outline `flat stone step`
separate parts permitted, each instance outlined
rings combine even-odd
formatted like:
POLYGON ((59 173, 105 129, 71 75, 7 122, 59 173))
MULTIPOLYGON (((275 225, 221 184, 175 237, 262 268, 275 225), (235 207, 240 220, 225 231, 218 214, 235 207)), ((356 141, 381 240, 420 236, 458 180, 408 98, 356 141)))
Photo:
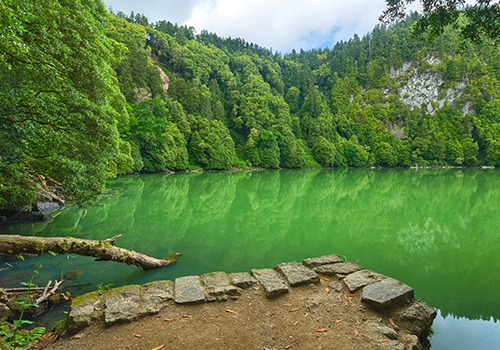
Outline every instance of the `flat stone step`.
POLYGON ((339 257, 335 255, 326 255, 326 256, 304 259, 303 261, 303 265, 309 268, 315 268, 319 266, 332 264, 339 263, 343 263, 343 260, 339 257))
POLYGON ((248 288, 254 285, 257 281, 253 276, 246 272, 242 273, 232 273, 228 275, 228 277, 231 283, 236 286, 240 288, 248 288))
POLYGON ((140 292, 141 286, 135 285, 119 288, 118 288, 116 294, 108 292, 106 296, 104 313, 105 319, 105 323, 109 325, 115 323, 130 322, 136 318, 139 310, 141 300, 140 299, 140 292))
POLYGON ((142 302, 140 310, 140 314, 154 314, 160 311, 164 307, 166 302, 173 299, 173 293, 174 283, 171 281, 156 281, 144 285, 143 288, 147 288, 147 290, 143 292, 141 298, 142 302))
POLYGON ((379 282, 387 277, 383 275, 370 270, 362 270, 351 274, 347 276, 344 280, 345 283, 351 292, 353 292, 361 288, 376 282, 379 282))
POLYGON ((391 278, 387 278, 377 283, 374 283, 364 287, 361 300, 368 303, 374 308, 386 307, 407 302, 414 298, 414 289, 399 281, 391 278))
POLYGON ((259 282, 263 286, 266 293, 266 298, 271 298, 287 292, 290 290, 286 283, 282 280, 280 276, 275 270, 271 269, 252 269, 251 273, 259 282))
POLYGON ((296 286, 313 283, 318 283, 320 279, 318 274, 299 263, 293 262, 288 263, 283 263, 276 266, 275 269, 279 271, 286 279, 291 286, 296 286))
POLYGON ((204 291, 201 285, 199 276, 187 276, 185 277, 180 277, 175 279, 175 302, 179 304, 200 303, 205 301, 205 296, 204 291))
POLYGON ((338 263, 326 265, 323 265, 316 268, 315 271, 320 274, 329 275, 334 275, 338 274, 342 275, 346 275, 363 269, 363 267, 357 264, 350 262, 347 262, 343 263, 338 263))
POLYGON ((234 285, 230 285, 228 277, 225 272, 214 272, 212 273, 205 274, 201 276, 201 278, 205 291, 205 296, 207 301, 227 301, 229 296, 234 299, 237 299, 241 294, 241 290, 234 285))
POLYGON ((213 273, 203 274, 201 277, 203 284, 206 288, 210 288, 228 286, 229 284, 229 280, 225 272, 211 272, 213 273))

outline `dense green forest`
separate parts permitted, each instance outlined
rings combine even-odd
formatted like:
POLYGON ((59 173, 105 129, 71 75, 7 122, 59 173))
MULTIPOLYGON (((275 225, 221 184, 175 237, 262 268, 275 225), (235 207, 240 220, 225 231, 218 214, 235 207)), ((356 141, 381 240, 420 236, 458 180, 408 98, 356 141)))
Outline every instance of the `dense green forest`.
POLYGON ((223 38, 203 30, 197 35, 195 28, 174 24, 165 20, 152 23, 142 14, 108 13, 101 2, 81 0, 63 6, 58 2, 43 0, 45 11, 39 12, 40 4, 34 1, 11 0, 0 12, 3 26, 0 30, 0 179, 0 207, 18 206, 30 202, 44 189, 49 189, 70 200, 87 204, 105 190, 104 179, 119 174, 191 169, 264 168, 403 166, 424 165, 500 165, 500 52, 498 47, 471 45, 461 50, 459 32, 450 28, 431 43, 412 38, 412 27, 419 15, 413 14, 392 26, 378 25, 371 32, 327 48, 281 54, 238 38, 223 38))
POLYGON ((415 13, 403 21, 389 27, 380 25, 360 39, 357 35, 347 42, 339 42, 334 48, 319 49, 281 54, 238 39, 222 38, 206 31, 196 34, 194 29, 164 21, 149 24, 145 15, 117 13, 112 15, 107 35, 128 47, 127 57, 114 67, 126 102, 119 125, 122 139, 129 144, 131 161, 118 167, 120 172, 174 170, 195 168, 222 169, 233 167, 262 167, 266 168, 331 166, 344 167, 434 165, 500 165, 500 102, 498 98, 500 75, 500 52, 497 47, 471 46, 459 52, 459 34, 451 29, 432 43, 411 38, 411 27, 418 17, 415 13), (439 105, 436 101, 432 106, 406 104, 400 90, 406 81, 419 74, 439 76, 438 98, 445 101, 439 105), (460 98, 446 100, 446 94, 462 83, 460 98), (397 76, 390 73, 406 63, 411 66, 404 75, 397 76), (163 83, 158 69, 165 73, 163 83))

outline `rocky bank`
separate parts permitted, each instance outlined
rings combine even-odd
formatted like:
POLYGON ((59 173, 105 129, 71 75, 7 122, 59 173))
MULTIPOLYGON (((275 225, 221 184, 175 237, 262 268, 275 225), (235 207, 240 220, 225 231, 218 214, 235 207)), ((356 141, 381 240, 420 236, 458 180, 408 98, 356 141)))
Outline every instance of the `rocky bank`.
MULTIPOLYGON (((280 324, 286 324, 281 331, 288 332, 295 327, 295 334, 299 334, 299 326, 313 328, 310 332, 316 334, 328 333, 332 336, 336 326, 348 328, 341 344, 363 344, 362 348, 403 349, 424 349, 428 347, 427 338, 437 311, 425 303, 414 298, 414 290, 403 283, 350 262, 345 262, 336 255, 305 259, 302 264, 294 262, 279 264, 273 269, 254 269, 247 273, 232 273, 216 272, 198 276, 179 277, 174 281, 156 281, 141 286, 135 285, 113 289, 103 293, 95 292, 74 298, 67 319, 67 342, 84 337, 85 329, 100 324, 103 328, 96 332, 103 336, 124 324, 138 325, 150 315, 179 313, 180 322, 195 322, 188 314, 200 310, 200 319, 210 317, 213 312, 222 312, 244 325, 253 324, 249 330, 270 325, 279 334, 280 324), (232 311, 250 307, 258 305, 258 325, 250 311, 232 311), (275 309, 266 319, 264 307, 275 309), (221 303, 228 306, 224 308, 218 307, 221 303), (313 323, 309 326, 305 320, 313 323), (271 322, 274 316, 276 323, 271 322), (298 317, 296 321, 291 316, 298 317)), ((295 341, 287 346, 278 342, 279 336, 268 336, 262 331, 255 335, 255 339, 265 338, 267 343, 274 342, 272 347, 288 349, 300 344, 301 338, 296 336, 295 341)), ((209 323, 221 328, 223 320, 216 314, 209 323)), ((53 349, 72 348, 60 340, 53 349)), ((239 333, 234 329, 228 332, 234 336, 239 333)), ((178 332, 188 331, 185 326, 179 328, 178 332)), ((182 339, 183 344, 188 341, 188 337, 182 339)), ((204 333, 200 327, 198 336, 204 333)), ((310 348, 304 344, 300 348, 310 348)), ((263 348, 259 345, 251 348, 263 348)))

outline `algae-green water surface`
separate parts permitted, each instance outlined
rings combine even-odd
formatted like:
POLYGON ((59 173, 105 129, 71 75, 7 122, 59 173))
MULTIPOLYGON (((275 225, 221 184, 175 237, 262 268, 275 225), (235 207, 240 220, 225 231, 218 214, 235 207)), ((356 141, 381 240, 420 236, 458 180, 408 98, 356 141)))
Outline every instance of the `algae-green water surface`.
POLYGON ((91 239, 104 239, 120 234, 117 245, 160 258, 179 251, 183 254, 175 266, 146 272, 135 268, 73 255, 69 257, 44 255, 23 261, 10 261, 16 268, 2 271, 1 285, 17 286, 35 265, 42 264, 38 281, 43 283, 71 270, 80 269, 79 279, 70 282, 94 283, 78 293, 95 290, 98 283, 133 284, 217 271, 235 272, 248 271, 252 268, 272 267, 280 263, 333 253, 341 255, 368 268, 400 280, 414 288, 416 297, 440 310, 434 326, 436 333, 432 338, 432 349, 494 349, 500 342, 500 277, 500 171, 496 169, 351 169, 347 170, 285 170, 156 174, 117 178, 109 181, 109 187, 119 187, 127 192, 115 190, 102 207, 94 207, 83 210, 72 208, 60 212, 51 223, 23 225, 5 225, 0 228, 3 233, 19 233, 24 235, 67 236, 91 239))

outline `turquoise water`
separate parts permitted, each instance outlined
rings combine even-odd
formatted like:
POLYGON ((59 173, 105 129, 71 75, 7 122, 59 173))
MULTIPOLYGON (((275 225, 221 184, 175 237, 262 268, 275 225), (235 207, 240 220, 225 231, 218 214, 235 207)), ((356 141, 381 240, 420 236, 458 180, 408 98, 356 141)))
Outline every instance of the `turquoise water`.
POLYGON ((439 309, 431 342, 433 349, 495 349, 500 343, 500 299, 498 295, 500 288, 500 169, 351 169, 346 170, 274 170, 270 171, 155 174, 116 178, 110 182, 108 187, 122 187, 126 192, 113 191, 114 195, 106 199, 103 206, 82 210, 70 208, 58 213, 51 223, 0 226, 1 232, 27 235, 68 236, 91 239, 103 239, 122 234, 116 245, 161 258, 180 251, 183 255, 175 266, 146 272, 139 269, 110 262, 97 262, 87 257, 46 255, 22 261, 9 261, 15 267, 1 272, 0 285, 17 286, 38 263, 44 265, 37 277, 40 284, 75 269, 81 270, 82 277, 65 283, 93 283, 89 287, 69 291, 74 294, 95 290, 98 283, 135 284, 215 271, 238 272, 273 266, 279 263, 334 253, 343 255, 349 260, 402 281, 415 288, 416 297, 439 309))

